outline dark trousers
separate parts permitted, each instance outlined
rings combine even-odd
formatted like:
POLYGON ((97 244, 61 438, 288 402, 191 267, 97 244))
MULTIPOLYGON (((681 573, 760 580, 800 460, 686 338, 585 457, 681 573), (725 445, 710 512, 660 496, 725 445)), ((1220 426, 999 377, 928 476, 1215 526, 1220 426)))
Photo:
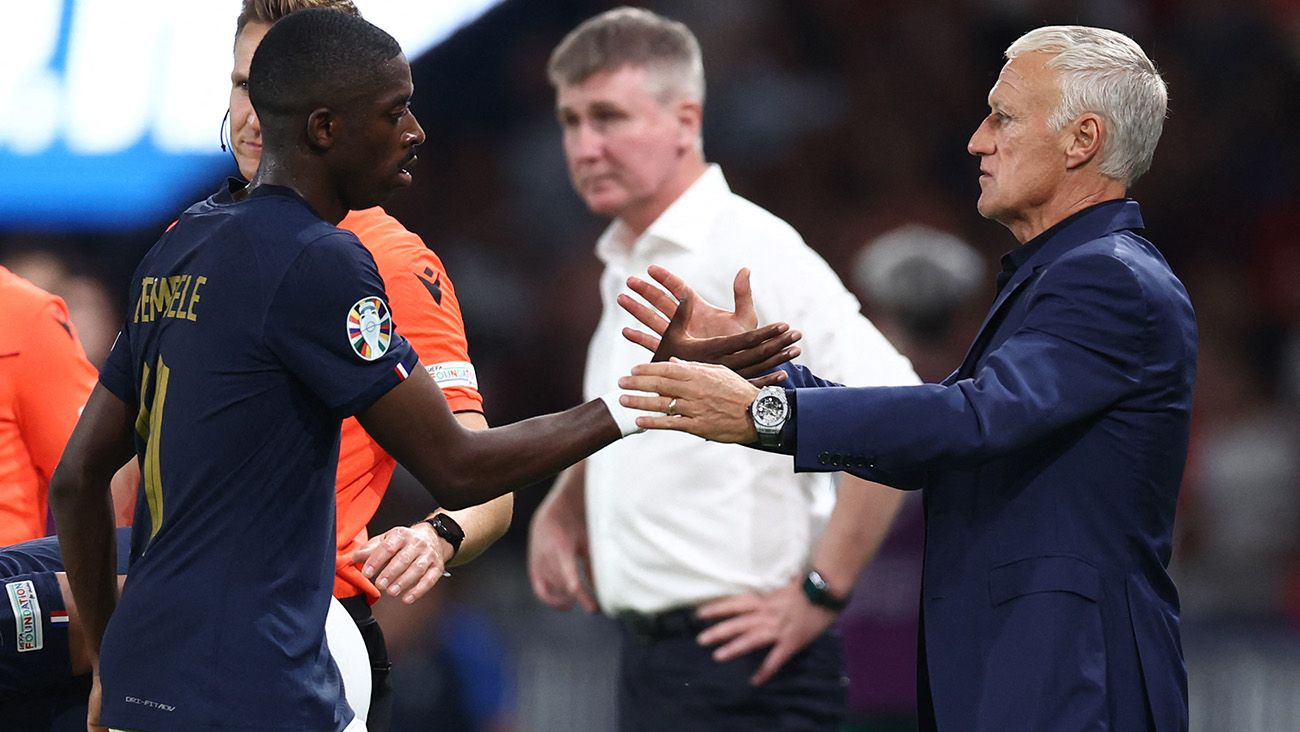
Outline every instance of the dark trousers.
POLYGON ((841 641, 834 631, 827 632, 789 660, 773 679, 757 688, 748 681, 768 652, 767 648, 722 664, 711 659, 713 648, 699 646, 694 639, 699 630, 698 621, 659 632, 648 632, 645 624, 623 624, 619 698, 619 728, 621 732, 734 732, 837 730, 846 710, 847 690, 841 641))
POLYGON ((391 667, 382 630, 372 613, 369 605, 363 596, 356 596, 339 600, 357 625, 366 647, 371 667, 372 683, 372 695, 367 722, 368 732, 388 732, 391 725, 393 698, 393 690, 391 678, 391 667))

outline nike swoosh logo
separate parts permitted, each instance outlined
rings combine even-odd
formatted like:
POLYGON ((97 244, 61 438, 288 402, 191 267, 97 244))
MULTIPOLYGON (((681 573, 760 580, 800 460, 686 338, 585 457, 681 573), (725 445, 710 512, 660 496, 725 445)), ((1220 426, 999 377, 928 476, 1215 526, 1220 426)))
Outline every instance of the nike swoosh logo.
POLYGON ((10 353, 0 353, 0 358, 15 357, 20 355, 20 352, 14 352, 10 353))

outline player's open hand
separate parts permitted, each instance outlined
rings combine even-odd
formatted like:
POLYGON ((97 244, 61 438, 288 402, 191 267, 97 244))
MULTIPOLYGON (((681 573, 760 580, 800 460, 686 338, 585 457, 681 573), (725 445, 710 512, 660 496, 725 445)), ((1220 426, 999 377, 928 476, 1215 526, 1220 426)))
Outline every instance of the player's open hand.
POLYGON ((760 386, 781 381, 786 377, 783 372, 767 373, 777 366, 798 356, 801 350, 795 345, 802 335, 782 322, 758 328, 747 268, 738 272, 733 286, 736 308, 734 312, 714 306, 703 299, 679 277, 662 267, 653 264, 647 271, 664 289, 636 277, 629 277, 627 283, 631 290, 642 297, 649 306, 626 294, 618 295, 618 303, 652 333, 629 328, 622 329, 624 337, 654 353, 652 361, 665 361, 671 357, 726 366, 744 376, 761 378, 760 386))
POLYGON ((373 581, 378 589, 394 597, 400 596, 404 603, 411 604, 428 592, 445 574, 445 563, 452 555, 452 546, 423 521, 412 527, 396 527, 372 539, 352 555, 352 562, 365 562, 361 572, 373 581))
POLYGON ((712 655, 715 661, 725 662, 763 648, 770 648, 762 663, 750 680, 753 685, 760 685, 771 679, 786 662, 826 631, 835 620, 836 613, 809 603, 800 586, 801 581, 795 581, 769 593, 755 593, 720 599, 701 606, 698 611, 700 618, 719 620, 696 636, 699 645, 716 647, 712 655))
POLYGON ((714 441, 746 444, 756 442, 758 438, 748 408, 758 394, 758 388, 729 369, 713 365, 674 360, 668 363, 651 363, 634 366, 631 375, 620 378, 619 385, 622 389, 655 394, 651 396, 625 394, 619 398, 623 406, 660 413, 664 416, 643 416, 636 419, 637 426, 647 429, 683 431, 714 441))

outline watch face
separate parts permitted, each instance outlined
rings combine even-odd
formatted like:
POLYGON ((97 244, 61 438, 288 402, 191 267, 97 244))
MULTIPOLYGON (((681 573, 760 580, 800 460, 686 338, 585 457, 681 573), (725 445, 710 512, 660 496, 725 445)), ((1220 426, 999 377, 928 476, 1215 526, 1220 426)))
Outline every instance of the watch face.
POLYGON ((787 403, 777 396, 765 395, 759 398, 754 405, 753 416, 755 424, 767 427, 773 427, 778 425, 784 420, 787 410, 787 403))

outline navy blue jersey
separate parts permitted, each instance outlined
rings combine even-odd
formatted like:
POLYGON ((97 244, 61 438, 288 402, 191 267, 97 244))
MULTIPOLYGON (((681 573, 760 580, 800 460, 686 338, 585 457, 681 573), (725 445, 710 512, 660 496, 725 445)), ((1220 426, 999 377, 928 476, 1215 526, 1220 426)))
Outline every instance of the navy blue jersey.
MULTIPOLYGON (((65 570, 56 536, 50 536, 0 548, 0 582, 5 592, 0 595, 0 730, 20 730, 36 732, 84 732, 91 681, 90 673, 73 677, 70 662, 67 615, 55 573, 65 570), (11 635, 9 628, 21 627, 24 615, 40 627, 40 634, 24 645, 11 635), (35 597, 24 600, 15 590, 25 583, 35 597)), ((126 574, 131 529, 117 529, 118 574, 126 574)))
MULTIPOLYGON (((61 555, 57 536, 48 536, 0 548, 0 578, 10 577, 17 574, 64 571, 65 565, 61 555)), ((128 565, 131 529, 119 527, 116 531, 117 549, 117 574, 126 574, 128 565)))
POLYGON ((133 540, 131 571, 102 645, 103 722, 108 726, 137 729, 339 730, 350 720, 337 671, 325 647, 324 628, 334 571, 334 495, 340 420, 363 410, 407 376, 417 356, 393 328, 383 287, 372 258, 353 235, 329 225, 290 189, 263 185, 237 203, 226 190, 190 208, 147 254, 134 276, 127 321, 100 375, 103 385, 138 411, 135 439, 143 478, 133 540))

